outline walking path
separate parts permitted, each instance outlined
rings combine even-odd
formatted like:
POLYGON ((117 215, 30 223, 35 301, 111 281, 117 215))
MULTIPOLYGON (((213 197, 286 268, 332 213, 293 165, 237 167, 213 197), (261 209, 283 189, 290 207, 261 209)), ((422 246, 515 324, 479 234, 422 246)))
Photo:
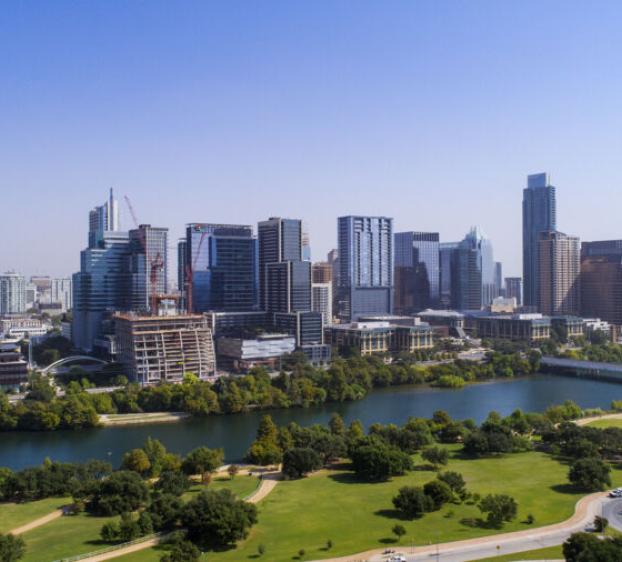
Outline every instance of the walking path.
MULTIPOLYGON (((86 558, 80 559, 84 562, 101 562, 129 554, 155 546, 160 542, 160 537, 155 537, 145 541, 115 550, 86 558)), ((263 499, 274 489, 281 477, 281 473, 277 471, 262 473, 262 478, 258 489, 245 499, 248 503, 256 504, 263 499)), ((227 471, 221 467, 218 472, 227 471)))
MULTIPOLYGON (((600 514, 607 497, 605 493, 595 493, 583 498, 577 503, 574 515, 564 522, 543 527, 479 538, 414 548, 393 548, 401 552, 409 562, 419 562, 425 560, 432 560, 446 562, 466 562, 503 554, 512 554, 562 544, 572 533, 584 530, 587 525, 591 523, 596 515, 600 514)), ((387 559, 383 549, 371 550, 352 555, 323 560, 320 562, 379 562, 387 559)))
POLYGON ((25 533, 40 526, 44 525, 62 516, 63 514, 63 509, 58 509, 46 515, 21 526, 8 532, 14 535, 17 535, 25 533))
POLYGON ((575 419, 575 423, 580 426, 589 424, 595 421, 602 420, 612 419, 613 420, 618 419, 622 419, 622 413, 614 413, 612 414, 606 414, 599 416, 595 416, 583 418, 576 420, 575 419))

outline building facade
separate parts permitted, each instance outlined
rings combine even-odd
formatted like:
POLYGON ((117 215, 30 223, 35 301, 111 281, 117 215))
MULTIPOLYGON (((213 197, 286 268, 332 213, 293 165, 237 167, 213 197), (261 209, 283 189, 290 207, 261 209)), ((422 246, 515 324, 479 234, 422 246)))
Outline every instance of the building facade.
POLYGON ((92 209, 89 214, 89 228, 88 243, 89 247, 95 247, 102 241, 104 232, 120 230, 118 203, 114 196, 112 187, 109 192, 109 198, 105 203, 92 209))
POLYGON ((440 301, 440 267, 439 258, 440 246, 438 233, 412 232, 395 233, 394 242, 394 272, 395 294, 394 309, 397 314, 412 314, 428 308, 437 307, 440 301))
POLYGON ((7 272, 0 275, 0 315, 13 314, 20 314, 26 312, 26 282, 24 277, 14 272, 7 272))
POLYGON ((149 385, 164 382, 182 382, 185 374, 192 373, 205 380, 213 375, 216 369, 214 348, 212 334, 204 317, 200 315, 154 316, 142 316, 130 314, 117 314, 114 318, 118 353, 117 358, 130 379, 142 385, 149 385))
POLYGON ((338 218, 339 289, 339 305, 338 314, 341 321, 350 322, 357 319, 360 315, 379 314, 391 314, 393 307, 393 223, 392 218, 363 216, 346 216, 338 218))
POLYGON ((478 338, 491 339, 522 340, 527 341, 539 341, 549 339, 551 330, 551 319, 540 314, 514 314, 512 315, 498 315, 467 317, 467 324, 474 327, 475 334, 478 338))
POLYGON ((523 220, 522 224, 523 234, 523 303, 528 306, 537 307, 539 303, 540 262, 539 255, 541 232, 550 232, 556 230, 556 188, 550 184, 548 174, 544 173, 527 176, 527 186, 524 190, 522 208, 523 220))
POLYGON ((523 304, 522 295, 522 278, 518 277, 505 277, 505 296, 508 298, 512 298, 516 299, 517 306, 521 306, 523 304))
POLYGON ((294 261, 285 261, 266 264, 266 295, 265 308, 267 312, 274 313, 304 312, 312 310, 311 277, 311 263, 307 261, 294 261))
POLYGON ((28 365, 21 353, 19 339, 0 339, 0 389, 5 390, 17 390, 19 386, 28 382, 28 365))
POLYGON ((332 304, 333 300, 332 289, 332 283, 329 282, 325 283, 312 283, 312 310, 323 315, 323 323, 325 326, 332 323, 333 313, 332 304))
POLYGON ((608 240, 610 241, 584 242, 581 249, 581 315, 585 317, 598 318, 615 325, 622 326, 622 240, 608 240))
POLYGON ((581 306, 580 273, 580 243, 579 238, 555 231, 540 233, 539 246, 539 280, 538 287, 539 293, 538 308, 541 313, 551 316, 570 315, 576 315, 580 313, 581 306))

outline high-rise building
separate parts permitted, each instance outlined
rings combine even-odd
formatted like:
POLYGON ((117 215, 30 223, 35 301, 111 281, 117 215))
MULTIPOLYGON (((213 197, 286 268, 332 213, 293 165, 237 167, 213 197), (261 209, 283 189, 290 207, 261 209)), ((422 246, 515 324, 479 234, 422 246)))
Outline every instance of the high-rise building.
POLYGON ((311 261, 311 253, 310 238, 308 226, 304 221, 301 226, 302 230, 301 236, 302 250, 302 261, 311 261))
POLYGON ((332 283, 333 279, 333 266, 328 262, 317 262, 313 263, 312 270, 312 283, 332 283))
POLYGON ((312 311, 323 314, 323 324, 327 325, 332 323, 333 311, 332 304, 333 300, 332 293, 332 282, 319 283, 312 283, 312 311))
POLYGON ((516 300, 517 306, 521 306, 523 301, 522 300, 522 278, 518 277, 505 277, 505 296, 508 298, 515 298, 516 300))
POLYGON ((374 315, 391 314, 393 307, 393 227, 391 217, 345 216, 338 218, 339 289, 339 318, 345 322, 355 321, 360 315, 374 315))
POLYGON ((451 308, 452 304, 452 264, 454 257, 454 252, 459 246, 460 242, 439 243, 439 267, 440 273, 439 277, 440 295, 440 306, 445 309, 451 308))
POLYGON ((495 297, 504 296, 503 272, 502 263, 497 261, 494 265, 495 265, 495 297))
POLYGON ((7 272, 0 275, 0 315, 7 314, 19 314, 26 312, 26 282, 24 277, 14 272, 7 272))
POLYGON ((238 225, 193 223, 188 225, 186 231, 186 261, 192 272, 192 312, 221 311, 251 311, 257 308, 257 241, 253 234, 252 227, 247 225, 238 225))
POLYGON ((312 306, 311 283, 311 263, 307 261, 294 261, 285 261, 266 264, 266 286, 267 290, 266 311, 272 313, 306 312, 311 310, 312 306))
POLYGON ((607 240, 609 241, 583 242, 581 249, 581 313, 582 317, 597 318, 616 325, 622 325, 622 240, 607 240))
POLYGON ((133 311, 142 312, 150 311, 156 313, 150 309, 155 304, 150 302, 150 298, 153 293, 159 295, 168 293, 168 229, 155 227, 147 224, 129 231, 130 253, 129 265, 131 278, 131 286, 130 290, 132 301, 129 309, 133 311))
POLYGON ((538 253, 539 257, 539 291, 538 308, 542 314, 551 316, 566 315, 576 315, 580 313, 580 245, 579 238, 556 231, 540 232, 538 253))
POLYGON ((66 312, 72 309, 72 280, 69 278, 51 278, 50 297, 50 303, 60 303, 61 307, 61 312, 66 312))
POLYGON ((492 245, 490 241, 479 228, 474 227, 452 252, 451 271, 451 283, 452 307, 459 310, 478 310, 491 304, 493 299, 497 296, 495 268, 492 245))
POLYGON ((328 252, 327 257, 327 262, 331 265, 332 269, 332 288, 333 302, 332 307, 333 313, 333 317, 337 314, 338 308, 338 298, 339 276, 339 258, 337 249, 333 249, 328 252))
POLYGON ((177 289, 180 295, 179 310, 186 310, 186 293, 187 259, 187 238, 182 238, 178 240, 177 247, 177 289))
POLYGON ((113 190, 111 187, 108 200, 103 204, 94 208, 89 214, 89 237, 88 239, 89 247, 95 247, 102 240, 104 232, 111 231, 116 231, 120 230, 119 221, 119 210, 117 201, 114 197, 113 190))
POLYGON ((440 246, 438 233, 412 232, 395 233, 394 256, 395 299, 394 308, 397 314, 412 314, 428 308, 437 308, 440 298, 440 273, 439 254, 440 246))
POLYGON ((523 192, 523 286, 523 300, 525 305, 534 307, 538 305, 540 276, 539 271, 539 236, 541 232, 550 232, 556 230, 556 188, 550 184, 548 174, 544 173, 527 176, 527 186, 523 192))
POLYGON ((302 225, 300 220, 273 217, 258 224, 258 251, 260 308, 266 311, 268 294, 267 279, 267 264, 289 261, 302 261, 302 225))

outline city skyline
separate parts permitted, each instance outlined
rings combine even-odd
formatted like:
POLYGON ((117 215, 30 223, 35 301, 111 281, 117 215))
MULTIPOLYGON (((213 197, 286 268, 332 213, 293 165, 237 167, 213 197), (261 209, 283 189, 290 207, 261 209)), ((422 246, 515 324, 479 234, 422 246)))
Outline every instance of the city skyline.
MULTIPOLYGON (((230 4, 169 13, 161 3, 120 10, 104 5, 93 8, 60 3, 37 8, 14 4, 6 7, 1 43, 7 54, 3 67, 5 82, 0 99, 6 118, 0 126, 3 204, 18 211, 5 217, 2 233, 16 242, 0 247, 0 269, 65 277, 78 268, 77 255, 84 244, 84 213, 113 186, 119 197, 130 196, 141 222, 169 228, 171 241, 182 236, 186 223, 255 224, 267 216, 299 218, 308 223, 314 262, 336 245, 336 218, 347 214, 393 216, 395 231, 440 232, 442 242, 458 240, 474 224, 488 232, 507 276, 521 275, 520 203, 526 175, 546 171, 558 189, 559 229, 591 241, 619 238, 614 212, 602 212, 603 199, 613 208, 621 202, 622 171, 617 165, 621 145, 619 100, 622 82, 610 69, 616 67, 622 6, 603 2, 598 17, 587 16, 579 4, 526 2, 501 8, 490 2, 460 5, 396 2, 391 10, 362 2, 354 13, 347 5, 282 6, 271 10, 230 4), (51 249, 40 244, 39 230, 54 231, 56 242, 51 249)), ((124 231, 132 225, 125 203, 119 202, 124 231)))

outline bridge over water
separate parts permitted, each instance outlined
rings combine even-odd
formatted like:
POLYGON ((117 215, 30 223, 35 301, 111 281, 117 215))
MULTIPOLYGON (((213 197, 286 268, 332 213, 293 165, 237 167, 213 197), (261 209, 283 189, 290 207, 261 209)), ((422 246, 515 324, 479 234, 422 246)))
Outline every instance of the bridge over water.
POLYGON ((552 374, 598 379, 613 382, 622 383, 622 364, 577 360, 544 356, 541 361, 541 371, 552 374))

